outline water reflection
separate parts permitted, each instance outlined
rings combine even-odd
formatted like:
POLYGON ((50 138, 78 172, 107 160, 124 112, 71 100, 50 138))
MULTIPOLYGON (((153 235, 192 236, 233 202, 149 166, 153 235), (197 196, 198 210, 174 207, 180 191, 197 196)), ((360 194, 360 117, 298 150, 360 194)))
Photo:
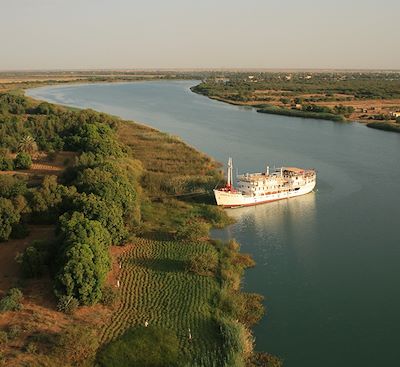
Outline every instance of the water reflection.
POLYGON ((312 239, 316 231, 316 202, 317 192, 312 192, 304 196, 248 207, 233 209, 227 209, 227 213, 237 221, 234 225, 222 230, 212 230, 212 237, 221 239, 236 238, 244 245, 246 251, 256 252, 263 255, 257 261, 262 261, 262 265, 267 265, 271 256, 276 256, 277 252, 287 251, 287 246, 293 246, 293 252, 304 261, 309 262, 313 257, 311 253, 312 249, 306 247, 316 243, 312 239), (251 244, 246 236, 250 229, 252 235, 251 244))

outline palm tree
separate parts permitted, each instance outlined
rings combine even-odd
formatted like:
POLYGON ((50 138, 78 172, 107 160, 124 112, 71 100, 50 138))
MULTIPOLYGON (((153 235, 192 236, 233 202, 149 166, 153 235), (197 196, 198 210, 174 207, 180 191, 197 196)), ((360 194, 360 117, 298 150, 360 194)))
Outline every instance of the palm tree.
POLYGON ((18 150, 19 152, 23 152, 31 154, 37 151, 38 149, 37 145, 33 137, 29 135, 25 135, 21 140, 18 146, 18 150))

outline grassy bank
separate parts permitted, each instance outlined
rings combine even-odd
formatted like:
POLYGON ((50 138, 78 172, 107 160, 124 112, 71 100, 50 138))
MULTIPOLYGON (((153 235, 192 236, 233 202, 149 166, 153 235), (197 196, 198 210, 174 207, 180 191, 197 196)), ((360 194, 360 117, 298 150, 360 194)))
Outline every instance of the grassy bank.
POLYGON ((344 117, 340 115, 336 115, 331 113, 323 113, 303 111, 294 109, 290 109, 272 106, 268 106, 257 109, 257 112, 262 113, 274 114, 295 117, 310 118, 315 119, 319 119, 335 121, 345 121, 344 117))
POLYGON ((396 123, 385 121, 381 121, 383 122, 371 122, 367 124, 368 127, 381 130, 395 132, 400 132, 400 123, 396 123))

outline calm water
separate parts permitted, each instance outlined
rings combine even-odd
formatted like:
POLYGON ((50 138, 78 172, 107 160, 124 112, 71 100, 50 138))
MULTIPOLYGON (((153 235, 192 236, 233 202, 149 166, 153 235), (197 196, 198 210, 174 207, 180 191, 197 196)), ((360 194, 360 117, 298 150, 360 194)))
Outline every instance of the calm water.
POLYGON ((242 245, 242 250, 254 256, 258 266, 246 273, 245 289, 264 294, 268 313, 255 329, 257 349, 269 351, 284 358, 288 367, 387 366, 399 366, 400 353, 400 134, 372 130, 358 124, 347 124, 263 114, 247 109, 216 102, 190 92, 189 87, 197 82, 144 82, 136 83, 49 87, 28 91, 30 96, 79 107, 89 107, 145 123, 183 138, 187 142, 223 162, 231 155, 239 172, 259 171, 266 165, 294 165, 318 169, 317 191, 303 197, 247 208, 230 210, 230 214, 237 219, 237 223, 223 231, 215 232, 216 236, 236 238, 242 245))

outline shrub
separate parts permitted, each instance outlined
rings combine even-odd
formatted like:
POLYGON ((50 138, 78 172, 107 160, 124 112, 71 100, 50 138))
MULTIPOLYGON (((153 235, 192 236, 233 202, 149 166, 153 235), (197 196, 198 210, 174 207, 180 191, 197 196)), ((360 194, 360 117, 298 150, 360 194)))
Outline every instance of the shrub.
POLYGON ((216 228, 223 228, 227 225, 232 223, 235 221, 229 217, 225 210, 215 205, 207 205, 203 204, 198 206, 199 216, 216 228))
POLYGON ((218 261, 218 256, 216 252, 207 252, 205 253, 193 255, 190 259, 188 263, 188 270, 197 274, 202 275, 213 275, 217 269, 218 261))
POLYGON ((47 270, 47 265, 49 261, 49 243, 42 241, 33 241, 31 246, 27 247, 22 255, 20 259, 22 271, 24 276, 28 278, 33 278, 42 276, 47 270))
POLYGON ((30 168, 32 164, 32 160, 30 155, 29 154, 24 152, 19 152, 14 160, 14 165, 15 169, 28 169, 30 168))
POLYGON ((36 343, 32 342, 30 342, 26 345, 25 349, 27 353, 32 354, 36 354, 37 350, 37 346, 36 343))
POLYGON ((100 366, 105 367, 133 366, 150 367, 181 366, 178 361, 179 347, 179 342, 175 333, 169 329, 164 329, 154 326, 140 327, 129 330, 122 336, 105 347, 99 354, 98 359, 100 366))
POLYGON ((54 114, 55 112, 55 108, 50 104, 46 102, 42 102, 36 107, 35 112, 37 114, 47 115, 54 114))
POLYGON ((0 171, 11 171, 14 169, 14 165, 13 160, 9 158, 2 155, 0 155, 0 171))
POLYGON ((0 312, 13 311, 17 311, 21 309, 21 303, 23 296, 22 292, 17 288, 11 288, 7 293, 0 301, 0 312))
POLYGON ((89 365, 89 362, 94 360, 95 355, 99 345, 99 341, 93 330, 80 326, 72 325, 63 330, 59 335, 56 341, 55 350, 55 354, 62 358, 65 363, 69 365, 70 364, 77 366, 89 365))
POLYGON ((7 343, 8 341, 8 333, 6 331, 0 330, 0 346, 1 346, 7 343))
POLYGON ((117 290, 113 287, 109 285, 107 285, 103 288, 102 292, 101 303, 106 306, 112 306, 118 300, 119 296, 119 294, 117 290))
POLYGON ((21 327, 18 325, 14 325, 16 324, 12 325, 11 325, 8 330, 8 336, 10 339, 14 339, 19 337, 21 333, 21 327))
POLYGON ((241 323, 225 317, 218 317, 216 320, 220 330, 225 356, 224 366, 245 367, 246 363, 245 362, 251 355, 253 351, 253 345, 254 341, 250 333, 241 323))
POLYGON ((18 223, 20 219, 20 215, 14 207, 11 200, 0 197, 0 241, 8 240, 11 234, 14 225, 18 223))
POLYGON ((9 199, 13 199, 20 195, 24 195, 27 193, 27 189, 26 182, 20 178, 11 176, 9 175, 0 175, 0 196, 9 199))
POLYGON ((176 234, 176 238, 180 240, 189 241, 196 241, 200 239, 208 236, 209 230, 210 228, 208 224, 202 221, 190 219, 180 225, 177 230, 176 234))
POLYGON ((26 237, 29 235, 30 231, 26 223, 17 223, 13 225, 12 230, 11 237, 15 239, 21 239, 26 237))
POLYGON ((79 304, 78 300, 71 296, 61 296, 58 301, 57 308, 58 311, 71 315, 73 315, 79 306, 79 304))
POLYGON ((252 357, 249 364, 249 367, 283 367, 283 362, 279 357, 272 355, 268 353, 259 352, 255 352, 252 357))

